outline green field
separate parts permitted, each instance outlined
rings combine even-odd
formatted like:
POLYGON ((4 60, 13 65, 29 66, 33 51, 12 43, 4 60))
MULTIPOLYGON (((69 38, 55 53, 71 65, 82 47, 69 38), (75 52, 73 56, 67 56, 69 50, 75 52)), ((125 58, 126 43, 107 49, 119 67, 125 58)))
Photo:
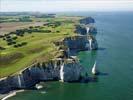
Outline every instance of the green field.
POLYGON ((75 26, 80 18, 81 17, 66 17, 62 16, 64 17, 51 18, 47 18, 43 19, 44 18, 37 19, 35 20, 39 20, 43 22, 47 21, 53 24, 48 25, 44 25, 36 27, 32 27, 32 30, 41 30, 41 32, 34 32, 34 31, 30 33, 26 32, 22 36, 14 34, 9 34, 11 35, 5 36, 0 38, 0 78, 13 74, 36 62, 47 61, 51 59, 53 59, 60 55, 60 52, 58 51, 58 47, 55 46, 53 42, 59 41, 60 40, 64 38, 64 37, 76 35, 74 32, 75 30, 75 26), (61 24, 56 26, 55 25, 56 21, 57 22, 61 24), (14 41, 16 43, 7 44, 11 42, 14 41), (48 29, 51 32, 47 32, 48 29), (6 39, 3 38, 6 37, 6 39), (25 45, 20 45, 23 44, 25 45))

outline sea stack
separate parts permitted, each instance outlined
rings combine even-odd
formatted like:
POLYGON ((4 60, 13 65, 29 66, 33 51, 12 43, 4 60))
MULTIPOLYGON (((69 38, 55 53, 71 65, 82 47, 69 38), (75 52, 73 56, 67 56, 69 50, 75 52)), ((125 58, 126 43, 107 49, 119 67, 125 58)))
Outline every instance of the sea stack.
POLYGON ((92 74, 94 75, 98 75, 99 72, 98 71, 96 68, 96 62, 95 62, 92 69, 92 74))

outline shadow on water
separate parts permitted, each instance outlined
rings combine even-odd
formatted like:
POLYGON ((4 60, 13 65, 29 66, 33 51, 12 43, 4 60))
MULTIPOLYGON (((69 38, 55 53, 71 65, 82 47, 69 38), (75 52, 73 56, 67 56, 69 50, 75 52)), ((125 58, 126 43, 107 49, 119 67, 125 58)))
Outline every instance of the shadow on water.
POLYGON ((94 82, 98 82, 98 76, 95 75, 91 77, 87 77, 81 78, 79 82, 82 83, 87 83, 94 82))
POLYGON ((98 76, 108 76, 109 74, 108 73, 100 72, 96 75, 94 75, 90 77, 91 76, 81 77, 79 82, 82 83, 89 83, 92 82, 90 83, 97 82, 98 82, 98 78, 99 80, 98 76))
POLYGON ((89 82, 98 82, 98 76, 96 75, 92 75, 94 76, 90 77, 89 82))
POLYGON ((99 47, 98 50, 103 51, 101 50, 106 50, 106 48, 99 47))
POLYGON ((109 74, 105 72, 100 72, 96 75, 88 76, 89 75, 85 76, 81 76, 78 81, 72 82, 70 83, 85 83, 83 84, 90 83, 94 83, 98 82, 99 78, 99 76, 108 76, 109 74))
POLYGON ((110 74, 105 72, 101 72, 97 75, 100 76, 108 76, 110 74))

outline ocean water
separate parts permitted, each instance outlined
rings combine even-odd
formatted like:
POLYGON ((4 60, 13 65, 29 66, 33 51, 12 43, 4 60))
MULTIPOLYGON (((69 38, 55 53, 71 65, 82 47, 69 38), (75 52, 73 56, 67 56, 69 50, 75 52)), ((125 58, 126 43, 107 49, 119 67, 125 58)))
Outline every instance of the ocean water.
POLYGON ((74 13, 74 15, 90 16, 94 17, 96 21, 95 26, 97 27, 98 31, 97 36, 96 36, 99 46, 99 50, 95 51, 91 51, 80 52, 78 55, 80 59, 81 64, 88 69, 88 73, 89 73, 91 77, 91 69, 95 60, 97 61, 97 66, 101 73, 104 73, 97 77, 97 81, 96 82, 82 83, 67 83, 53 82, 49 82, 43 83, 44 88, 40 90, 26 90, 25 92, 19 93, 15 96, 9 99, 10 100, 133 100, 133 12, 90 12, 92 13, 86 12, 81 12, 79 13, 74 13))

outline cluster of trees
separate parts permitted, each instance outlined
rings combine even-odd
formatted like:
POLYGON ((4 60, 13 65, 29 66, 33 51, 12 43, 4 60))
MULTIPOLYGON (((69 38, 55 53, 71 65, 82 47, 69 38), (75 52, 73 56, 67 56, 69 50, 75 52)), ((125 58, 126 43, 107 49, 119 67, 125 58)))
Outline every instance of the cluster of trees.
POLYGON ((0 45, 0 50, 5 50, 5 48, 1 46, 0 45))
POLYGON ((21 22, 32 22, 31 18, 29 17, 31 16, 22 16, 24 17, 20 17, 19 20, 21 22))
POLYGON ((50 33, 52 31, 50 30, 45 30, 41 29, 44 27, 38 26, 34 26, 36 27, 30 26, 28 30, 28 31, 33 32, 37 32, 46 33, 50 33))
POLYGON ((73 20, 64 20, 66 21, 61 21, 64 23, 73 23, 73 20))
POLYGON ((17 36, 13 37, 9 36, 11 35, 5 34, 5 37, 4 35, 3 40, 6 40, 8 45, 12 45, 17 43, 16 42, 15 40, 17 39, 17 36))
POLYGON ((21 47, 27 44, 27 42, 24 42, 20 43, 14 45, 15 48, 20 47, 21 47))
POLYGON ((49 27, 53 27, 53 28, 57 27, 61 25, 61 22, 57 22, 59 21, 55 22, 51 22, 43 25, 46 26, 47 25, 49 27))
POLYGON ((33 16, 37 17, 35 18, 55 18, 55 14, 37 14, 33 16))
POLYGON ((32 22, 32 18, 31 20, 30 16, 26 16, 16 17, 7 17, 3 16, 1 17, 0 18, 0 23, 9 22, 32 22))
POLYGON ((34 26, 36 27, 30 26, 29 28, 21 29, 14 31, 16 32, 11 32, 7 34, 3 35, 0 35, 0 38, 3 38, 3 40, 7 41, 7 45, 14 45, 14 47, 19 47, 23 46, 27 44, 28 43, 24 42, 18 44, 17 45, 16 40, 18 37, 16 36, 24 36, 24 35, 26 32, 31 34, 33 32, 38 32, 45 33, 49 33, 52 31, 50 30, 42 30, 43 27, 39 26, 34 26))
POLYGON ((28 33, 36 32, 45 33, 50 33, 52 31, 50 30, 42 30, 43 27, 39 26, 34 26, 36 27, 31 26, 28 28, 16 30, 15 32, 11 32, 8 34, 16 34, 18 36, 25 36, 23 35, 27 32, 28 33))
POLYGON ((0 38, 3 38, 4 36, 5 35, 0 35, 0 38))
POLYGON ((9 22, 19 22, 15 19, 11 19, 7 20, 9 19, 3 20, 0 19, 0 23, 9 22))
MULTIPOLYGON (((27 42, 18 43, 17 45, 16 39, 19 37, 15 36, 11 36, 10 34, 5 34, 3 38, 3 40, 7 41, 7 45, 12 45, 17 48, 18 47, 19 47, 23 46, 27 44, 27 42)), ((1 49, 2 49, 2 48, 1 47, 1 49)))
POLYGON ((56 16, 56 14, 52 13, 44 14, 46 13, 34 12, 2 12, 1 11, 0 16, 44 16, 42 15, 47 16, 56 16))
MULTIPOLYGON (((17 40, 18 36, 24 36, 25 33, 27 33, 31 34, 33 32, 48 33, 52 32, 50 31, 52 30, 45 30, 41 29, 44 27, 42 26, 33 26, 35 27, 31 26, 29 28, 19 29, 13 32, 7 33, 9 34, 1 35, 0 34, 0 38, 3 38, 3 40, 7 41, 7 45, 14 45, 14 47, 19 47, 23 46, 27 44, 28 43, 24 42, 17 44, 16 42, 16 38, 17 40)), ((56 23, 56 25, 59 25, 59 23, 56 23)), ((59 32, 58 30, 57 32, 59 32)))

